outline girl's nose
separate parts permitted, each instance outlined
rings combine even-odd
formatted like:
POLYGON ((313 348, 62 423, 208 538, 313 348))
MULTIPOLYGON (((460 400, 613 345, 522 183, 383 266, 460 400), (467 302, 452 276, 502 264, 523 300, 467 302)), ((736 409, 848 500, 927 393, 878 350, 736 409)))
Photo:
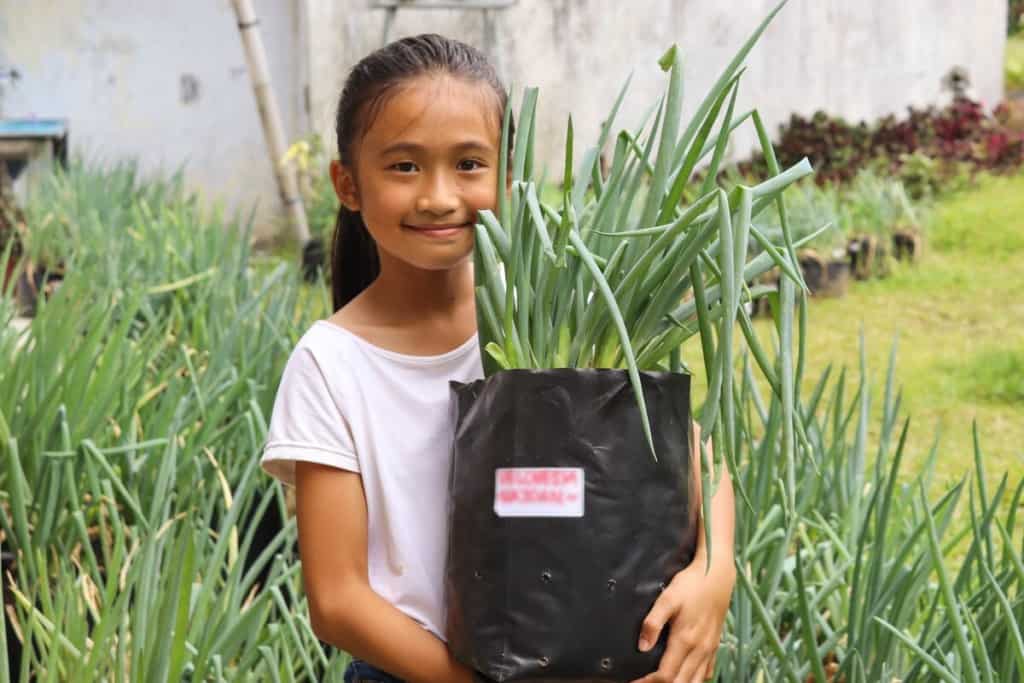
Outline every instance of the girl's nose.
POLYGON ((439 178, 428 184, 416 201, 416 211, 424 213, 429 213, 437 215, 444 215, 457 210, 459 201, 456 193, 452 184, 444 179, 439 178))
POLYGON ((421 213, 446 213, 454 209, 454 207, 450 207, 448 202, 439 201, 433 197, 425 196, 421 196, 417 201, 416 206, 416 210, 421 213))

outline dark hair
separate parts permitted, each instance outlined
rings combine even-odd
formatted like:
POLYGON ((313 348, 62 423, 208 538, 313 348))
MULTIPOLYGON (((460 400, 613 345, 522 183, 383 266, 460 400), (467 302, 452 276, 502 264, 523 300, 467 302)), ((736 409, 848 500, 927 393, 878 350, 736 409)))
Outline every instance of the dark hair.
MULTIPOLYGON (((370 125, 374 117, 396 86, 414 77, 432 73, 445 74, 489 84, 496 94, 499 127, 503 118, 508 96, 494 69, 482 52, 464 43, 435 34, 424 34, 395 41, 365 57, 350 72, 341 93, 337 107, 336 124, 338 154, 342 165, 354 168, 354 147, 359 137, 370 125)), ((380 264, 376 245, 360 214, 340 206, 331 245, 331 271, 333 307, 338 310, 367 288, 379 274, 380 264)))

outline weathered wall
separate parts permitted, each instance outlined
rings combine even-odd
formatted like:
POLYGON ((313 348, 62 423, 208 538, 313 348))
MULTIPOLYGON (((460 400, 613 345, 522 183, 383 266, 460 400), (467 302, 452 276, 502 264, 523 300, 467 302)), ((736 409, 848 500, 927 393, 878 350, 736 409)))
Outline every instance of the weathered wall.
MULTIPOLYGON (((272 234, 279 203, 229 0, 0 0, 0 65, 17 66, 24 78, 6 89, 0 106, 7 115, 69 116, 74 149, 102 158, 139 157, 145 169, 172 169, 187 161, 191 185, 243 209, 259 202, 258 236, 272 234)), ((671 43, 679 43, 686 57, 686 103, 691 111, 719 71, 776 0, 629 0, 520 0, 512 8, 492 13, 494 36, 486 40, 484 15, 477 10, 400 10, 390 37, 435 30, 480 45, 492 54, 508 82, 542 88, 537 150, 550 163, 562 155, 566 117, 573 112, 579 143, 591 141, 630 70, 636 74, 620 123, 635 123, 662 90, 664 78, 655 61, 671 43)), ((1001 98, 1006 0, 861 0, 791 0, 750 56, 741 87, 740 110, 757 105, 773 130, 793 111, 807 113, 822 108, 854 118, 869 117, 944 99, 939 80, 956 64, 968 68, 977 96, 990 105, 1001 98)), ((360 57, 380 45, 386 12, 370 8, 371 0, 255 0, 288 136, 294 139, 313 127, 333 146, 332 120, 335 100, 346 72, 360 57)), ((745 152, 754 142, 749 131, 737 138, 738 151, 745 152)), ((561 168, 549 163, 553 178, 561 168)))
MULTIPOLYGON (((274 231, 279 202, 234 15, 229 0, 189 0, 175 3, 161 0, 0 0, 0 65, 17 67, 23 78, 14 85, 5 84, 1 108, 5 116, 69 117, 72 149, 95 159, 139 158, 144 171, 173 170, 186 162, 188 182, 210 199, 225 199, 228 205, 249 211, 255 202, 259 204, 258 233, 266 235, 274 231)), ((301 92, 300 24, 296 0, 255 0, 284 124, 289 137, 301 136, 307 127, 301 92)))
MULTIPOLYGON (((678 43, 685 56, 687 112, 694 109, 724 66, 778 0, 630 0, 519 0, 514 7, 493 12, 497 41, 485 41, 484 16, 479 10, 399 10, 390 38, 434 30, 485 48, 501 67, 508 83, 540 86, 538 148, 554 174, 559 173, 566 118, 572 112, 578 140, 593 141, 603 117, 610 111, 615 95, 631 70, 636 72, 621 122, 636 122, 661 92, 665 81, 655 62, 672 43, 678 43)), ((757 106, 773 132, 793 112, 810 113, 820 108, 855 119, 870 118, 945 99, 940 80, 955 65, 967 67, 977 96, 990 105, 1001 99, 1006 16, 1005 0, 861 0, 790 0, 750 55, 740 89, 739 112, 757 106)), ((335 98, 347 70, 363 55, 380 45, 385 11, 370 8, 367 0, 310 0, 310 14, 319 19, 311 29, 312 114, 315 127, 329 136, 335 98)), ((751 127, 736 136, 736 151, 744 152, 756 142, 751 127)))

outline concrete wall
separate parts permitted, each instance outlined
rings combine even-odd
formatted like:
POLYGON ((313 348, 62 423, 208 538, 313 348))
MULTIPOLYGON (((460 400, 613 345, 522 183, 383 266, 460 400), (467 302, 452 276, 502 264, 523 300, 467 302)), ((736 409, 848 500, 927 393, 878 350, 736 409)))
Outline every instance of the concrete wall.
MULTIPOLYGON (((492 12, 495 40, 485 40, 485 17, 479 10, 399 10, 390 38, 430 31, 457 37, 485 49, 501 68, 508 83, 540 86, 538 149, 554 175, 559 175, 567 115, 572 112, 578 141, 592 143, 625 78, 636 71, 620 123, 635 123, 661 92, 667 81, 655 62, 671 44, 678 43, 685 56, 686 112, 693 111, 720 71, 778 0, 630 0, 519 0, 512 8, 492 12)), ((861 0, 790 0, 750 55, 740 89, 739 112, 757 106, 772 131, 793 112, 811 113, 820 108, 855 119, 872 118, 945 99, 939 81, 953 66, 966 66, 978 97, 991 106, 1002 98, 1006 0, 861 0)), ((380 45, 386 11, 370 8, 368 0, 310 0, 310 14, 319 20, 311 29, 312 117, 317 129, 330 136, 334 102, 346 71, 363 55, 380 45)), ((734 153, 744 153, 756 143, 751 125, 736 134, 734 153)))
MULTIPOLYGON (((256 234, 267 237, 284 226, 275 224, 279 203, 229 0, 0 0, 0 66, 17 66, 24 78, 5 92, 0 107, 7 115, 68 116, 74 149, 102 158, 139 157, 145 169, 173 168, 187 161, 189 182, 211 198, 223 198, 236 207, 261 206, 256 234)), ((720 70, 777 0, 519 0, 512 8, 492 12, 490 38, 484 13, 476 10, 399 10, 390 38, 433 30, 479 45, 492 55, 508 83, 541 87, 537 150, 557 177, 567 115, 573 113, 579 148, 592 140, 630 70, 636 75, 619 123, 633 124, 663 89, 664 77, 655 62, 671 43, 679 43, 686 58, 686 105, 691 112, 720 70)), ((869 118, 944 99, 939 80, 956 64, 968 68, 976 95, 989 105, 1001 99, 1006 0, 790 0, 748 59, 739 107, 758 106, 772 130, 793 111, 808 113, 821 108, 853 118, 869 118)), ((290 139, 317 129, 332 147, 334 102, 349 67, 381 43, 386 11, 370 8, 371 0, 254 0, 262 25, 276 91, 290 139)), ((737 137, 737 152, 745 152, 755 140, 749 130, 737 137)))
MULTIPOLYGON (((7 116, 69 117, 72 149, 94 159, 138 158, 144 170, 173 169, 186 162, 188 182, 210 199, 221 199, 248 212, 255 202, 259 205, 258 233, 273 233, 280 205, 230 0, 0 0, 0 65, 17 67, 23 77, 15 85, 5 84, 0 109, 7 116)), ((308 129, 302 97, 301 21, 296 0, 255 0, 287 134, 294 138, 308 129)))

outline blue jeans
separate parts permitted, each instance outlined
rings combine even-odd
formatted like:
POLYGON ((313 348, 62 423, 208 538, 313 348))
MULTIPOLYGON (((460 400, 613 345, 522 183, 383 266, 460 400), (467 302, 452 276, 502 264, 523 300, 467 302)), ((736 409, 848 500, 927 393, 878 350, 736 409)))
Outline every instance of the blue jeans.
POLYGON ((344 676, 344 683, 404 683, 401 679, 397 678, 378 669, 363 661, 357 659, 353 659, 346 670, 344 676))

